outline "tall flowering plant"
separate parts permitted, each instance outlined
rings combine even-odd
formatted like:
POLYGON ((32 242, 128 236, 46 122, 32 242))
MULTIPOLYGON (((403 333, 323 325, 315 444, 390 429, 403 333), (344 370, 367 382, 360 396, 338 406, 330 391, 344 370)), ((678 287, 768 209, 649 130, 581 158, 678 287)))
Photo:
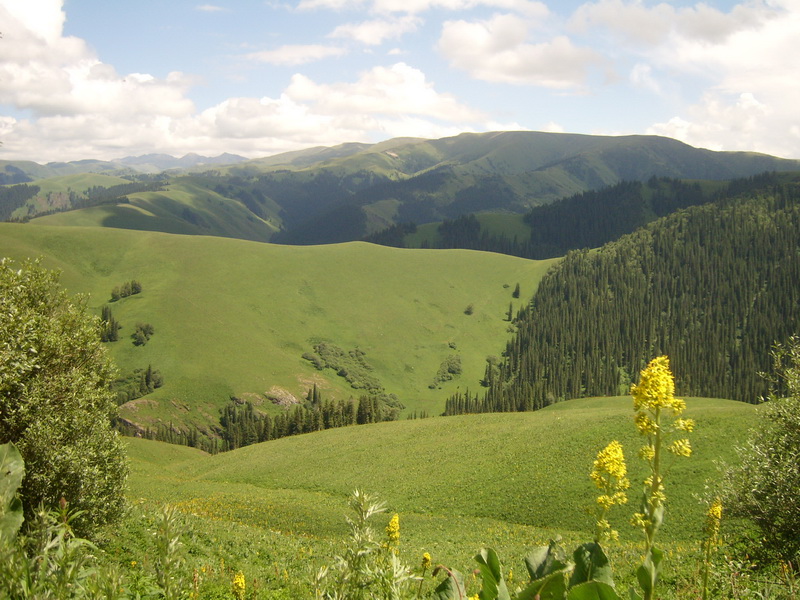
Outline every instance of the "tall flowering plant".
POLYGON ((637 430, 646 440, 639 453, 640 457, 648 464, 650 475, 645 481, 640 508, 633 516, 632 523, 635 527, 641 528, 645 536, 645 559, 637 571, 637 579, 644 593, 643 600, 651 600, 655 593, 663 552, 655 546, 655 538, 664 518, 666 499, 664 481, 664 451, 680 457, 690 457, 692 450, 689 440, 684 435, 694 429, 694 420, 681 418, 686 406, 684 401, 675 397, 674 379, 667 355, 653 359, 641 373, 639 385, 635 384, 631 387, 634 410, 634 422, 637 430))

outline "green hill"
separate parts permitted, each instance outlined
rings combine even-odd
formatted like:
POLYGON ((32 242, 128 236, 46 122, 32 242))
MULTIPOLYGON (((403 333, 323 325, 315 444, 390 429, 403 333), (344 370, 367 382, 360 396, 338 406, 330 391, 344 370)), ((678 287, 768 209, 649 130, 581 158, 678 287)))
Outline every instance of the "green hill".
MULTIPOLYGON (((400 138, 376 144, 344 144, 330 148, 315 148, 229 165, 210 165, 201 173, 162 175, 170 183, 156 195, 128 194, 127 204, 93 207, 47 218, 47 224, 96 224, 102 226, 244 238, 294 244, 333 243, 356 240, 396 224, 410 222, 420 225, 479 212, 523 213, 557 199, 627 181, 645 181, 653 176, 686 179, 720 180, 749 176, 766 171, 799 170, 800 162, 752 153, 714 152, 656 136, 596 136, 531 132, 494 132, 431 140, 400 138)), ((16 166, 9 165, 8 183, 13 183, 16 166)), ((45 177, 43 169, 34 170, 37 178, 45 177)))
MULTIPOLYGON (((624 444, 632 481, 631 502, 611 517, 625 541, 612 549, 621 573, 620 561, 640 559, 631 542, 640 534, 627 524, 644 473, 635 454, 642 441, 634 433, 630 397, 572 400, 532 413, 470 415, 355 426, 281 439, 213 456, 142 440, 129 440, 133 467, 130 496, 155 502, 170 502, 198 518, 196 527, 213 527, 216 546, 226 547, 225 531, 244 526, 257 531, 280 532, 286 547, 294 540, 315 554, 337 551, 326 544, 345 535, 346 496, 357 487, 380 495, 392 512, 400 512, 404 551, 412 563, 426 549, 439 561, 461 568, 469 567, 469 557, 483 545, 493 545, 516 569, 529 549, 560 533, 571 543, 591 536, 591 519, 585 512, 596 495, 588 476, 595 454, 614 438, 624 444), (164 459, 152 460, 164 450, 164 459)), ((667 476, 668 514, 660 538, 675 551, 702 536, 703 509, 695 495, 702 492, 704 482, 716 475, 715 459, 731 460, 733 446, 751 425, 755 407, 738 402, 689 398, 686 413, 699 423, 692 436, 693 457, 674 461, 667 476)), ((282 565, 280 551, 272 550, 272 560, 282 565)))
POLYGON ((18 258, 44 256, 46 266, 63 270, 62 282, 73 292, 90 293, 89 306, 99 315, 114 287, 136 278, 144 292, 109 304, 115 319, 121 323, 120 340, 108 345, 123 374, 151 365, 163 374, 165 385, 151 394, 122 406, 123 417, 138 423, 210 424, 216 422, 219 410, 233 396, 249 399, 265 412, 281 410, 269 400, 300 398, 316 383, 325 398, 347 398, 364 392, 353 388, 332 369, 318 370, 302 355, 313 350, 314 341, 325 341, 347 352, 359 349, 386 393, 396 394, 408 410, 441 411, 446 395, 462 386, 477 387, 487 353, 499 352, 508 334, 505 316, 516 282, 531 291, 552 262, 538 262, 481 252, 404 250, 357 243, 320 247, 289 247, 202 236, 183 236, 113 229, 2 224, 0 228, 0 255, 18 258), (451 355, 459 355, 464 372, 453 380, 431 387, 440 365, 451 355), (130 336, 138 322, 151 324, 156 332, 145 346, 133 346, 130 336))
POLYGON ((612 394, 629 387, 632 377, 654 356, 669 354, 676 374, 676 384, 680 393, 729 398, 755 403, 768 394, 769 380, 758 373, 771 373, 770 351, 775 343, 783 343, 800 328, 800 311, 794 299, 800 295, 800 187, 795 180, 776 185, 768 177, 766 185, 744 190, 743 195, 677 211, 596 250, 572 250, 540 283, 529 305, 517 317, 518 333, 509 340, 503 359, 486 377, 492 381, 481 398, 455 397, 447 410, 477 412, 484 410, 531 410, 561 399, 612 394))

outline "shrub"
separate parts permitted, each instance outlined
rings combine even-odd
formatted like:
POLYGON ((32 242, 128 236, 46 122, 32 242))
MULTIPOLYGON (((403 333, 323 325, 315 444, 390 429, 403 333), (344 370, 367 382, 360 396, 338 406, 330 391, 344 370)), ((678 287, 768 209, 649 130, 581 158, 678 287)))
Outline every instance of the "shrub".
POLYGON ((80 511, 73 524, 75 530, 86 534, 92 527, 114 520, 121 514, 124 504, 123 488, 128 468, 123 446, 110 421, 116 414, 116 405, 110 386, 116 373, 100 340, 98 321, 88 316, 83 298, 72 300, 58 287, 58 274, 44 269, 36 262, 24 262, 20 269, 4 258, 0 263, 0 443, 14 442, 24 458, 26 471, 20 492, 27 517, 32 517, 40 503, 53 509, 64 498, 75 511, 80 511))

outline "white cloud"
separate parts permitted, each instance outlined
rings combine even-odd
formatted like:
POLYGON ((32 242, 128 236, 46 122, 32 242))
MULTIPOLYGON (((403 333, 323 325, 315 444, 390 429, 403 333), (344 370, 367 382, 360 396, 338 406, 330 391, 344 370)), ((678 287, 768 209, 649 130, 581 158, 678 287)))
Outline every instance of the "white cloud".
POLYGON ((216 12, 227 12, 229 9, 220 6, 208 4, 202 4, 204 5, 199 5, 194 8, 197 10, 203 12, 215 13, 216 12))
MULTIPOLYGON (((21 115, 0 117, 1 157, 43 161, 114 157, 156 151, 179 155, 192 151, 211 155, 226 151, 256 156, 317 145, 331 145, 347 141, 373 141, 396 135, 441 137, 469 129, 485 130, 484 116, 448 94, 438 92, 422 71, 401 63, 367 70, 350 82, 321 83, 301 74, 294 75, 278 97, 230 98, 198 113, 187 95, 192 81, 179 72, 160 79, 148 73, 118 74, 112 66, 102 62, 82 40, 61 35, 60 4, 50 3, 50 12, 38 20, 26 13, 20 17, 6 9, 11 0, 0 0, 0 22, 4 23, 4 42, 14 41, 0 58, 0 104, 16 106, 21 115)), ((283 48, 283 59, 316 53, 296 48, 283 48)))
POLYGON ((654 76, 650 64, 638 63, 632 67, 629 77, 630 82, 636 87, 639 88, 644 89, 655 94, 661 94, 662 90, 661 86, 654 76))
POLYGON ((560 90, 572 90, 581 88, 585 84, 590 68, 601 63, 599 55, 589 48, 576 46, 566 36, 560 35, 535 44, 529 41, 529 31, 532 21, 513 15, 496 15, 489 20, 469 22, 462 20, 445 22, 437 48, 448 58, 453 66, 468 72, 472 77, 486 81, 516 84, 529 84, 560 90))
POLYGON ((422 72, 403 63, 398 63, 390 67, 376 67, 366 72, 354 83, 319 84, 302 75, 295 75, 286 91, 289 97, 298 101, 311 102, 326 114, 339 114, 358 113, 393 115, 418 115, 453 122, 467 122, 482 119, 482 114, 460 103, 451 95, 438 93, 422 72))
POLYGON ((245 55, 245 58, 257 61, 276 65, 293 66, 316 61, 327 58, 345 55, 347 51, 343 48, 333 46, 314 44, 309 45, 285 45, 273 50, 256 52, 245 55))
POLYGON ((691 144, 730 150, 753 150, 800 159, 800 133, 798 129, 797 108, 800 104, 800 79, 793 74, 800 73, 800 57, 797 52, 797 41, 800 37, 800 2, 790 1, 755 6, 773 15, 782 10, 781 18, 761 17, 757 27, 743 27, 715 43, 688 37, 677 40, 671 48, 662 48, 653 53, 653 58, 665 65, 671 54, 670 69, 704 79, 707 83, 704 91, 685 109, 671 118, 653 125, 651 131, 671 135, 691 144))
POLYGON ((532 17, 539 17, 549 13, 546 5, 542 2, 527 0, 301 0, 297 7, 302 10, 308 10, 325 9, 337 11, 347 9, 352 10, 367 9, 375 13, 393 13, 416 14, 436 9, 441 9, 453 11, 461 11, 481 7, 486 7, 509 10, 532 17))
POLYGON ((397 19, 377 19, 356 23, 348 23, 336 27, 329 37, 353 39, 366 45, 379 45, 388 39, 398 38, 407 33, 415 31, 422 22, 419 18, 408 15, 397 19))
POLYGON ((570 25, 573 30, 583 32, 598 28, 608 31, 620 39, 630 44, 648 46, 663 44, 675 39, 682 38, 710 44, 719 43, 738 31, 756 29, 767 19, 776 14, 774 9, 764 2, 758 0, 737 5, 727 14, 704 3, 678 8, 664 2, 651 6, 636 0, 599 0, 581 5, 570 18, 570 25))
POLYGON ((303 75, 296 74, 279 98, 233 98, 203 112, 195 119, 182 119, 173 130, 184 140, 193 140, 198 148, 215 140, 227 140, 227 147, 239 152, 252 155, 265 154, 317 145, 333 145, 344 141, 372 141, 390 136, 439 137, 458 133, 471 126, 486 131, 481 125, 482 115, 462 105, 449 95, 437 93, 421 72, 402 63, 387 67, 376 67, 364 73, 352 83, 320 84, 303 75))

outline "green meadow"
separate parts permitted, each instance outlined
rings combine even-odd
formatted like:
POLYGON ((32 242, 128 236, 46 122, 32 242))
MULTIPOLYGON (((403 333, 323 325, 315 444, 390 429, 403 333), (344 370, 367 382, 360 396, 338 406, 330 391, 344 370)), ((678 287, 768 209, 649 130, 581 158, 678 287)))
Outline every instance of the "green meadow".
MULTIPOLYGON (((308 587, 314 568, 329 563, 346 533, 347 496, 355 488, 378 494, 387 504, 388 514, 400 513, 402 557, 414 565, 425 550, 438 561, 468 573, 474 566, 470 559, 482 546, 494 547, 509 567, 524 573, 523 559, 532 548, 560 535, 567 547, 591 539, 593 522, 587 512, 597 493, 588 476, 596 453, 614 438, 623 443, 632 481, 629 504, 612 511, 611 524, 620 531, 620 541, 609 545, 617 576, 625 578, 641 557, 640 532, 628 524, 645 473, 636 455, 641 442, 634 430, 630 397, 570 400, 533 413, 493 414, 435 418, 346 427, 272 441, 213 456, 191 449, 131 438, 128 443, 132 464, 130 495, 134 503, 152 509, 162 503, 175 504, 185 516, 189 544, 197 543, 198 560, 214 563, 224 553, 230 567, 280 586, 308 587), (285 570, 293 575, 291 583, 272 576, 285 570)), ((671 461, 666 479, 668 513, 661 535, 670 562, 664 579, 677 590, 692 578, 705 508, 696 497, 716 474, 715 460, 732 460, 734 447, 752 423, 755 407, 733 401, 688 398, 686 414, 698 422, 692 437, 693 457, 671 461)), ((375 522, 380 532, 388 516, 375 522)))
POLYGON ((122 406, 122 415, 139 423, 210 424, 218 419, 218 410, 234 396, 250 399, 264 411, 277 410, 265 396, 300 397, 316 383, 325 398, 346 398, 360 395, 332 370, 318 371, 301 355, 312 350, 313 340, 325 340, 347 350, 360 349, 387 393, 396 394, 408 411, 441 412, 446 397, 459 387, 476 389, 484 373, 486 354, 500 354, 509 335, 505 314, 512 299, 517 309, 523 300, 510 297, 517 282, 529 297, 552 261, 529 261, 502 255, 468 251, 403 250, 358 243, 324 246, 291 247, 206 236, 182 236, 107 228, 1 224, 0 254, 18 259, 43 256, 45 266, 62 270, 62 282, 71 293, 87 293, 89 307, 98 314, 107 303, 122 326, 120 340, 108 346, 122 373, 151 365, 163 374, 165 385, 149 395, 122 406), (430 388, 441 362, 454 353, 460 356, 464 373, 435 389, 430 388), (111 289, 134 278, 143 284, 143 293, 110 303, 111 289), (130 337, 137 322, 150 323, 156 332, 145 346, 133 346, 130 337))

